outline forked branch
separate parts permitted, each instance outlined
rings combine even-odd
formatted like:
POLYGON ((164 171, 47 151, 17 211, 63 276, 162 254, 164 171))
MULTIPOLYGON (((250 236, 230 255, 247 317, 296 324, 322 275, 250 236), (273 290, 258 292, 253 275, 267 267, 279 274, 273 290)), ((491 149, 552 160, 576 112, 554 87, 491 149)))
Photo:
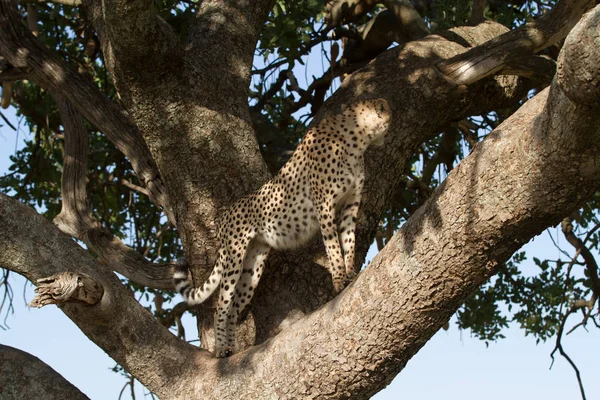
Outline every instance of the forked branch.
POLYGON ((577 324, 566 333, 568 335, 580 326, 585 326, 590 317, 598 298, 600 291, 598 284, 598 266, 596 261, 591 252, 585 244, 591 233, 590 231, 583 242, 573 231, 573 226, 569 217, 563 219, 561 225, 561 229, 566 239, 576 250, 576 252, 568 266, 566 274, 569 279, 572 266, 580 255, 584 258, 585 267, 592 284, 592 294, 590 300, 580 299, 575 301, 562 318, 556 337, 555 347, 551 353, 552 363, 550 367, 551 369, 555 360, 554 355, 557 351, 564 357, 571 366, 575 372, 582 399, 586 400, 586 396, 580 372, 575 363, 565 351, 562 344, 566 324, 570 315, 581 309, 585 311, 582 321, 577 324))
POLYGON ((154 288, 165 289, 172 289, 172 282, 171 278, 173 271, 171 264, 155 264, 148 261, 140 254, 126 245, 93 217, 89 205, 89 200, 86 188, 87 156, 88 152, 88 135, 83 119, 76 109, 61 95, 55 94, 54 97, 57 104, 65 131, 64 138, 64 159, 61 192, 62 196, 62 208, 60 213, 54 220, 55 225, 65 233, 85 242, 88 247, 98 254, 101 262, 133 281, 139 284, 154 288))
POLYGON ((564 316, 561 322, 556 338, 556 342, 555 347, 551 354, 552 362, 550 368, 552 368, 555 360, 554 355, 557 351, 564 357, 571 366, 575 372, 582 399, 582 400, 586 400, 585 392, 580 372, 578 368, 574 362, 570 357, 565 351, 562 345, 562 339, 566 322, 567 322, 568 317, 578 309, 581 308, 574 304, 564 316))

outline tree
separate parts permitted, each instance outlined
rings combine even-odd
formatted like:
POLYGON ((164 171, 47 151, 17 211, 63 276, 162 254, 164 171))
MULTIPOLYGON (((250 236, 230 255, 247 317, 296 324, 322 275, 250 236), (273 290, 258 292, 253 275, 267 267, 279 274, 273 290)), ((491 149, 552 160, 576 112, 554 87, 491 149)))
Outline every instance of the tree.
MULTIPOLYGON (((591 246, 597 246, 597 223, 581 241, 567 217, 587 203, 578 220, 583 230, 596 222, 594 196, 599 183, 597 162, 599 50, 595 43, 600 12, 591 1, 564 0, 551 7, 543 2, 474 2, 473 9, 447 6, 448 14, 430 2, 384 1, 385 10, 370 1, 337 1, 328 5, 325 20, 318 15, 324 6, 318 2, 253 1, 227 2, 71 1, 19 7, 14 0, 0 2, 0 45, 4 105, 12 99, 38 137, 14 158, 14 172, 2 179, 2 187, 22 202, 0 194, 0 264, 38 285, 37 306, 56 302, 93 342, 161 398, 270 397, 366 398, 383 388, 442 325, 461 307, 460 322, 488 340, 495 340, 507 318, 498 318, 496 303, 508 297, 525 310, 513 318, 543 339, 556 335, 558 351, 568 315, 583 309, 583 325, 594 319, 600 286, 591 246), (386 147, 367 153, 367 183, 358 221, 357 259, 363 259, 374 237, 383 250, 345 291, 332 300, 330 279, 323 266, 326 261, 318 237, 306 251, 273 254, 252 304, 238 331, 239 353, 222 361, 174 336, 168 329, 185 308, 184 304, 164 311, 162 301, 171 287, 172 259, 180 254, 179 243, 190 262, 196 286, 209 274, 216 255, 216 218, 232 201, 260 186, 286 160, 311 117, 314 124, 352 102, 383 97, 393 106, 393 121, 386 147), (517 266, 523 255, 510 258, 531 237, 563 220, 565 236, 583 258, 584 277, 570 276, 577 257, 568 265, 540 260, 542 272, 535 282, 519 276, 517 266), (332 38, 340 38, 345 50, 338 60, 339 44, 330 45, 329 69, 305 87, 299 85, 293 67, 308 50, 332 38), (525 290, 543 297, 550 288, 553 300, 533 314, 525 290), (131 289, 155 295, 153 315, 131 296, 131 289), (278 55, 277 62, 252 70, 254 52, 278 55), (497 273, 493 297, 479 288, 497 273), (344 77, 342 86, 325 101, 334 77, 344 77), (453 169, 465 141, 472 151, 453 169), (519 26, 509 31, 498 23, 483 20, 485 16, 519 26), (441 164, 450 172, 442 183, 434 174, 441 164), (478 132, 488 126, 496 129, 479 143, 478 132), (525 25, 526 9, 540 16, 525 25), (482 316, 474 305, 487 305, 491 311, 482 316), (40 215, 22 203, 43 205, 40 215), (424 162, 418 172, 412 168, 419 157, 424 162), (249 92, 251 75, 259 80, 249 92), (427 25, 414 8, 427 15, 427 25), (113 270, 127 278, 122 283, 113 270)), ((212 314, 208 306, 197 311, 202 348, 210 348, 212 314)), ((56 380, 57 390, 69 384, 56 380)))

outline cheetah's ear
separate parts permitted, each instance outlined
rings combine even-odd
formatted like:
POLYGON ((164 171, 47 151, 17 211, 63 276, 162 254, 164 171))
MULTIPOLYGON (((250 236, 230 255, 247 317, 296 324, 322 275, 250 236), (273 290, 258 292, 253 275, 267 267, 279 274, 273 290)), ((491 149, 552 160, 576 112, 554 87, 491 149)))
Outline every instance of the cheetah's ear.
POLYGON ((385 114, 390 112, 390 107, 388 102, 384 99, 378 99, 374 101, 376 106, 376 111, 381 114, 385 114))

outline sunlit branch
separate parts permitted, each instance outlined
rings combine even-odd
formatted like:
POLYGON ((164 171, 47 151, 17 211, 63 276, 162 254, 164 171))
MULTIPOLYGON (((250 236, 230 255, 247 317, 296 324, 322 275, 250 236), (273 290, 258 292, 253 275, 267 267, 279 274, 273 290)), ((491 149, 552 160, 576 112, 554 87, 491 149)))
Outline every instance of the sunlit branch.
POLYGON ((582 14, 593 6, 595 2, 591 0, 561 0, 552 11, 545 14, 536 20, 493 39, 482 45, 467 51, 450 59, 439 63, 440 70, 449 79, 458 85, 468 85, 485 77, 500 71, 508 64, 530 55, 534 54, 552 45, 565 37, 571 29, 579 20, 582 14))

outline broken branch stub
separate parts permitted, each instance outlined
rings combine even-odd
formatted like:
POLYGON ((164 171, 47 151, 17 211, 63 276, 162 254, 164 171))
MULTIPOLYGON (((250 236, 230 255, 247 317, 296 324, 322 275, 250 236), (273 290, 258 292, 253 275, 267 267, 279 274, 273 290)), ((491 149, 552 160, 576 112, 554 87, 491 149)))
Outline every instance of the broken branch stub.
POLYGON ((37 280, 39 286, 35 289, 36 295, 30 303, 30 307, 40 308, 46 305, 53 304, 60 306, 66 303, 75 302, 93 305, 101 299, 104 291, 101 285, 85 274, 80 273, 78 274, 71 272, 65 272, 37 280))

